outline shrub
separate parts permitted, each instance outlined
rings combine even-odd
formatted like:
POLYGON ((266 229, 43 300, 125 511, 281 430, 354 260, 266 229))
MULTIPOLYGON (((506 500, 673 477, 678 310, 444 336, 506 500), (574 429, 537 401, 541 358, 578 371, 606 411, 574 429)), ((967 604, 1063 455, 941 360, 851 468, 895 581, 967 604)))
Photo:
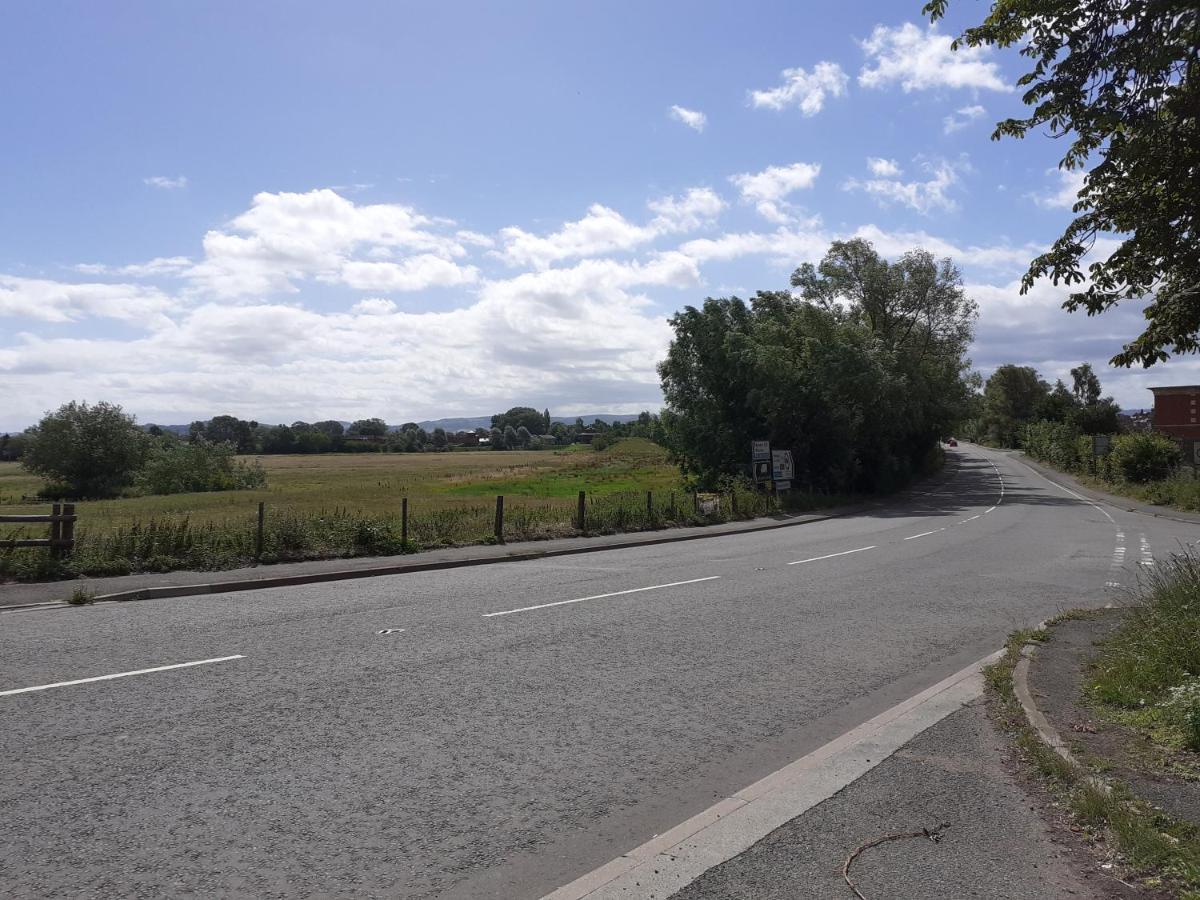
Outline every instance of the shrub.
POLYGON ((1113 439, 1110 452, 1103 462, 1103 473, 1112 479, 1136 483, 1144 483, 1167 478, 1180 461, 1181 453, 1177 444, 1166 436, 1151 431, 1117 436, 1113 439))
POLYGON ((204 440, 186 443, 171 439, 157 442, 152 448, 145 466, 138 475, 137 486, 147 494, 169 494, 250 489, 262 487, 266 485, 266 474, 259 463, 246 464, 235 459, 235 447, 230 443, 212 443, 204 440))
MULTIPOLYGON (((1079 468, 1081 456, 1080 452, 1085 444, 1074 427, 1066 423, 1041 420, 1031 423, 1025 426, 1022 436, 1022 446, 1030 456, 1061 469, 1071 471, 1079 468)), ((1086 459, 1091 457, 1091 449, 1090 438, 1086 438, 1086 459)))
POLYGON ((29 430, 30 445, 22 459, 23 468, 49 481, 48 491, 55 497, 111 497, 130 484, 145 459, 148 439, 131 416, 124 414, 120 406, 100 402, 93 406, 73 401, 44 416, 37 426, 29 430))

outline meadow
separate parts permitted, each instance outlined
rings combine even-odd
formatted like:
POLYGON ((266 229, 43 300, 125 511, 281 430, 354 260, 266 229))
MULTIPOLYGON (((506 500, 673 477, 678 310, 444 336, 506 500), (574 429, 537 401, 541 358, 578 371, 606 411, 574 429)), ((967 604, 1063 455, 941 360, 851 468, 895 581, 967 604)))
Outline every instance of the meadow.
MULTIPOLYGON (((0 550, 0 577, 44 578, 182 569, 220 569, 260 562, 402 553, 447 546, 494 542, 495 496, 505 496, 504 541, 535 540, 585 533, 613 533, 760 515, 769 510, 766 496, 742 490, 734 500, 726 493, 717 512, 701 516, 680 475, 662 447, 641 439, 625 439, 602 451, 583 445, 540 451, 466 451, 414 454, 339 454, 262 456, 268 486, 258 490, 127 497, 78 503, 77 549, 70 559, 54 564, 43 550, 0 550), (262 555, 256 551, 257 506, 266 503, 262 555), (587 511, 582 531, 577 520, 577 492, 585 490, 587 511), (407 537, 401 532, 401 504, 407 497, 409 514, 407 537)), ((48 504, 23 504, 20 498, 35 495, 41 483, 14 463, 0 463, 0 508, 7 513, 46 512, 48 504)), ((3 538, 19 536, 14 526, 4 526, 3 538)))

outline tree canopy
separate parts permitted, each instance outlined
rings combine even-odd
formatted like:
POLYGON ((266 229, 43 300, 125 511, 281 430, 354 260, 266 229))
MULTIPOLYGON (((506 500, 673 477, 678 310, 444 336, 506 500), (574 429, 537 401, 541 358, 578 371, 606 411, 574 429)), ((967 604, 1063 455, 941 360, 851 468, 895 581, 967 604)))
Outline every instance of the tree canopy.
POLYGON ((977 310, 962 291, 959 274, 952 264, 916 250, 892 264, 881 258, 867 241, 835 242, 818 266, 802 265, 791 278, 798 292, 758 292, 749 304, 737 298, 707 299, 701 308, 687 307, 670 320, 675 332, 666 360, 658 366, 668 409, 661 418, 667 442, 688 474, 704 485, 746 471, 752 439, 767 439, 777 449, 792 449, 797 479, 807 487, 832 490, 876 490, 897 486, 920 469, 939 438, 960 416, 971 389, 965 352, 977 310))
POLYGON ((125 414, 120 406, 101 402, 90 406, 85 402, 72 401, 43 417, 39 424, 25 432, 31 442, 21 461, 25 469, 48 480, 50 494, 91 498, 112 496, 131 483, 146 459, 150 439, 137 425, 133 417, 125 414))
MULTIPOLYGON (((1123 301, 1148 297, 1145 329, 1112 358, 1114 366, 1151 365, 1175 354, 1200 351, 1200 237, 1197 233, 1200 183, 1200 7, 1192 0, 1091 0, 1087 3, 1052 0, 996 0, 981 25, 966 29, 954 46, 1020 46, 1020 53, 1034 64, 1018 81, 1030 115, 1001 121, 991 137, 1023 137, 1032 129, 1045 129, 1052 137, 1069 139, 1059 167, 1066 170, 1087 169, 1094 154, 1100 158, 1086 176, 1073 210, 1076 216, 1049 250, 1033 260, 1022 282, 1023 293, 1042 277, 1075 287, 1063 307, 1098 314, 1123 301), (1083 266, 1099 235, 1119 235, 1122 243, 1107 257, 1083 266)), ((934 22, 943 16, 950 0, 930 0, 923 9, 934 22)))

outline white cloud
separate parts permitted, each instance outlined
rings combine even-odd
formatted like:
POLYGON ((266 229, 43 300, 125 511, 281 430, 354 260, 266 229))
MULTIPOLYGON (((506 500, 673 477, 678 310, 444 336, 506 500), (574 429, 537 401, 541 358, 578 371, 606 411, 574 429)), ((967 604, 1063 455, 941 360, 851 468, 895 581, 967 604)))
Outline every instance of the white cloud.
POLYGON ((385 298, 367 298, 358 302, 351 307, 351 312, 362 315, 385 315, 393 313, 397 310, 396 304, 392 301, 385 298))
POLYGON ((450 287, 471 284, 478 280, 478 270, 473 266, 462 266, 433 254, 421 254, 399 262, 349 261, 344 264, 336 275, 327 276, 324 280, 339 282, 355 289, 389 291, 412 291, 435 287, 450 287))
POLYGON ((158 189, 167 190, 176 190, 185 188, 188 184, 188 180, 186 176, 181 175, 173 178, 165 176, 151 176, 143 179, 144 184, 158 189))
POLYGON ((960 45, 957 51, 951 50, 952 38, 938 32, 935 26, 922 29, 911 23, 894 28, 877 25, 869 38, 860 43, 868 60, 859 73, 858 82, 862 87, 879 88, 898 83, 905 92, 938 88, 970 88, 1007 92, 1013 89, 1004 80, 996 62, 992 61, 990 48, 960 45))
POLYGON ((742 173, 731 176, 730 180, 739 190, 743 201, 754 204, 757 210, 764 218, 776 223, 788 222, 790 217, 785 199, 792 192, 812 187, 820 171, 820 165, 800 162, 787 166, 771 166, 759 173, 742 173))
POLYGON ((670 251, 639 262, 584 260, 571 267, 523 273, 513 278, 485 282, 470 305, 446 311, 402 312, 387 298, 364 299, 345 312, 324 312, 278 303, 231 304, 214 300, 181 313, 176 325, 137 340, 45 339, 28 333, 0 348, 0 372, 15 401, 3 411, 16 425, 76 394, 78 372, 87 371, 89 394, 122 403, 142 419, 175 422, 223 411, 267 421, 381 415, 394 422, 429 415, 475 414, 526 399, 539 405, 644 408, 661 403, 654 365, 664 353, 671 334, 665 318, 639 290, 645 287, 696 287, 700 278, 695 259, 670 251))
POLYGON ((980 105, 970 105, 958 109, 955 114, 947 116, 943 119, 943 130, 946 135, 968 127, 971 123, 985 114, 987 109, 980 105))
MULTIPOLYGON (((365 276, 352 264, 362 258, 377 259, 401 252, 435 256, 447 262, 433 283, 465 283, 475 279, 468 269, 451 278, 445 274, 453 260, 467 253, 460 239, 438 232, 444 222, 428 218, 401 204, 358 205, 327 188, 303 193, 261 193, 255 196, 250 209, 233 219, 226 228, 209 231, 203 238, 205 258, 185 273, 196 289, 218 296, 231 297, 297 290, 294 282, 308 278, 337 283, 345 271, 360 281, 365 276)), ((400 285, 419 282, 405 273, 429 266, 417 257, 415 262, 397 262, 401 269, 390 274, 400 285)))
POLYGON ((1077 201, 1079 192, 1083 187, 1088 173, 1082 170, 1050 169, 1046 173, 1056 175, 1058 180, 1058 187, 1049 189, 1050 193, 1026 195, 1033 199, 1037 205, 1047 209, 1070 209, 1077 201))
POLYGON ((925 215, 934 209, 954 210, 958 205, 949 194, 950 189, 959 184, 959 170, 964 166, 944 160, 931 161, 925 160, 920 163, 921 167, 930 177, 925 181, 902 181, 897 178, 872 178, 864 180, 850 178, 842 185, 845 190, 861 190, 875 197, 883 204, 898 203, 907 206, 925 215))
POLYGON ((816 64, 811 73, 800 67, 785 69, 781 74, 783 83, 774 88, 750 91, 750 104, 755 107, 782 110, 790 106, 798 106, 804 116, 813 116, 823 108, 826 96, 839 97, 845 94, 848 78, 839 64, 823 61, 816 64))
POLYGON ((868 157, 867 160, 868 167, 873 175, 880 177, 893 177, 901 174, 901 168, 894 160, 883 158, 868 157))
POLYGON ((667 234, 689 231, 713 223, 725 204, 715 192, 707 188, 692 188, 682 197, 665 197, 647 204, 656 215, 647 225, 632 223, 615 210, 600 204, 591 205, 585 218, 565 224, 559 231, 545 236, 536 235, 514 226, 502 229, 500 235, 504 247, 495 254, 511 265, 531 265, 538 268, 545 268, 555 262, 571 258, 590 257, 631 250, 667 234))
POLYGON ((189 257, 178 256, 174 257, 157 257, 147 262, 116 267, 100 264, 79 264, 73 267, 78 272, 94 275, 111 275, 140 278, 146 278, 178 275, 192 266, 192 261, 189 257))
POLYGON ((162 327, 171 324, 166 314, 177 307, 177 303, 159 290, 138 285, 91 283, 74 284, 42 279, 33 279, 0 274, 0 316, 24 317, 50 323, 65 323, 87 318, 109 318, 148 328, 162 327))
POLYGON ((706 126, 707 118, 703 112, 693 110, 677 105, 671 105, 669 113, 670 117, 676 121, 680 122, 698 132, 702 132, 706 126))

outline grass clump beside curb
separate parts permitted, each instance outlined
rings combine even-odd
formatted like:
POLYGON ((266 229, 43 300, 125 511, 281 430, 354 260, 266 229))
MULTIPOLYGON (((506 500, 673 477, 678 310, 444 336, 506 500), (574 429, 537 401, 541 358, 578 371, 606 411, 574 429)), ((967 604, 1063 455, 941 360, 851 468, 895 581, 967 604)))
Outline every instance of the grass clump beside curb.
POLYGON ((1117 631, 1106 643, 1092 670, 1091 694, 1100 704, 1115 708, 1121 721, 1141 731, 1155 741, 1175 749, 1200 750, 1200 558, 1190 554, 1175 555, 1148 572, 1140 600, 1117 631))
MULTIPOLYGON (((1162 885, 1165 881, 1177 889, 1180 900, 1200 900, 1200 828, 1191 823, 1175 820, 1139 798, 1134 797, 1123 784, 1068 760, 1042 741, 1027 719, 1014 690, 1013 673, 1026 644, 1051 642, 1054 632, 1046 629, 1025 629, 1011 634, 1001 660, 983 670, 993 718, 1013 739, 1023 760, 1038 773, 1049 792, 1090 838, 1114 848, 1129 876, 1143 879, 1148 884, 1162 885)), ((1069 612, 1051 622, 1084 617, 1089 613, 1069 612)))
POLYGON ((76 606, 85 605, 92 605, 95 601, 95 592, 84 588, 76 588, 66 600, 67 604, 76 606))

